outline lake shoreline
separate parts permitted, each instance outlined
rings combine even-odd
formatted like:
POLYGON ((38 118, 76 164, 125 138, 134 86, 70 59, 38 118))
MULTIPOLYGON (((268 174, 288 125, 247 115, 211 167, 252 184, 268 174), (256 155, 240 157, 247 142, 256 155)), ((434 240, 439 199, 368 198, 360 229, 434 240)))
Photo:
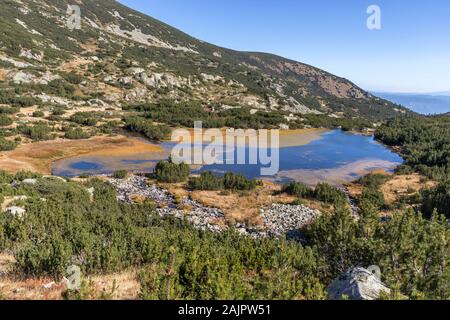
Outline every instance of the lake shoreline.
MULTIPOLYGON (((255 165, 244 165, 224 164, 197 166, 192 169, 194 175, 206 171, 212 171, 218 174, 227 172, 231 172, 243 174, 250 178, 261 179, 278 183, 284 183, 288 181, 299 181, 312 185, 323 182, 341 186, 373 171, 383 169, 387 171, 394 170, 402 161, 400 157, 381 144, 375 141, 372 137, 357 135, 339 130, 313 129, 305 129, 301 130, 280 131, 280 165, 278 174, 268 177, 258 175, 261 166, 255 165)), ((126 152, 111 152, 109 156, 105 156, 100 152, 93 152, 56 161, 52 167, 52 172, 56 175, 71 177, 82 175, 110 174, 118 170, 124 170, 135 173, 150 173, 158 161, 167 159, 175 143, 162 143, 156 146, 143 139, 142 143, 163 148, 164 152, 139 152, 133 149, 126 152)))
POLYGON ((15 173, 19 171, 31 171, 43 174, 51 174, 53 164, 58 161, 75 157, 86 156, 105 156, 109 157, 126 155, 132 152, 139 152, 143 153, 147 152, 160 153, 165 152, 162 148, 155 144, 143 142, 142 140, 120 135, 112 137, 99 136, 88 139, 78 140, 71 140, 63 139, 38 142, 22 145, 12 151, 2 152, 0 155, 0 167, 7 172, 15 173))

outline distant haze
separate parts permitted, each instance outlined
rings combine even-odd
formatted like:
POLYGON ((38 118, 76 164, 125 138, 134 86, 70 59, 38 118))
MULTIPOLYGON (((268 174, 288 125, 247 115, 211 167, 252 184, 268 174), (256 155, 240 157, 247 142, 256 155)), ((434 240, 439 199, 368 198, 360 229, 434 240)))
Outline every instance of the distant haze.
POLYGON ((409 108, 414 111, 421 114, 438 114, 450 112, 450 92, 448 91, 446 92, 440 92, 424 94, 422 93, 400 93, 378 92, 373 92, 373 94, 377 96, 398 104, 402 105, 409 108))

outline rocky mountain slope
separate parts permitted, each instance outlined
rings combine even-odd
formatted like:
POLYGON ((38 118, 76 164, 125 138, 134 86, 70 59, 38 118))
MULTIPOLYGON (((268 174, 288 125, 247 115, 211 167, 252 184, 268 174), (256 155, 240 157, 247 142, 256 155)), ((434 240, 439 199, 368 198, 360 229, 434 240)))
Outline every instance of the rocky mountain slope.
POLYGON ((334 117, 359 117, 372 120, 387 119, 410 111, 371 95, 349 81, 308 65, 264 53, 240 52, 222 48, 203 42, 152 18, 128 8, 113 0, 1 0, 0 7, 0 81, 3 96, 10 95, 4 92, 15 88, 16 94, 63 106, 84 105, 114 109, 126 103, 155 102, 162 100, 199 101, 211 110, 249 108, 255 112, 280 111, 290 114, 325 114, 334 117), (81 14, 80 28, 72 29, 73 16, 67 6, 77 4, 81 14), (19 92, 16 85, 21 85, 19 92))

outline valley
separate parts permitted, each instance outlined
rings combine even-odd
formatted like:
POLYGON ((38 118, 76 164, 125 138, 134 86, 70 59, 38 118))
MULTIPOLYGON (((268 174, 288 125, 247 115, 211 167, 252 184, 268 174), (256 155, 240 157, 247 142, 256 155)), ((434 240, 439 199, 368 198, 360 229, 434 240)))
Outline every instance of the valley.
POLYGON ((375 290, 373 299, 450 299, 450 255, 450 114, 425 116, 371 94, 350 81, 309 65, 266 53, 234 51, 206 43, 113 0, 78 0, 81 9, 80 28, 69 28, 66 15, 68 0, 2 0, 0 7, 0 271, 0 299, 41 299, 248 300, 323 300, 332 297, 330 285, 353 270, 376 265, 383 271, 377 282, 389 291, 375 290), (181 145, 170 136, 180 128, 187 139, 203 148, 209 146, 209 139, 192 137, 194 124, 200 121, 204 129, 272 130, 280 140, 267 156, 276 173, 263 175, 264 164, 250 164, 251 155, 261 144, 251 146, 238 141, 235 150, 214 141, 222 149, 213 157, 236 160, 241 152, 246 163, 189 163, 173 158, 172 149, 181 145), (75 266, 81 271, 80 286, 71 289, 67 268, 75 266))

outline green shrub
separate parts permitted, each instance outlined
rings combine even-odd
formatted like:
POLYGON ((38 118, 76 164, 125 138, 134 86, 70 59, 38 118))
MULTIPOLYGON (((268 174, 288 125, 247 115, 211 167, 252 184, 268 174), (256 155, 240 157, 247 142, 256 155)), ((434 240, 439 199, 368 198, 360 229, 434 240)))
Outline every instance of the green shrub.
POLYGON ((256 180, 251 180, 246 178, 245 176, 232 173, 226 173, 224 176, 223 181, 224 187, 225 189, 234 190, 246 191, 255 189, 258 183, 256 180))
POLYGON ((7 171, 0 170, 0 184, 9 184, 13 182, 14 176, 6 172, 7 171))
POLYGON ((118 179, 124 179, 128 176, 128 172, 125 170, 118 170, 113 173, 113 178, 118 179))
POLYGON ((192 190, 220 190, 224 189, 224 185, 223 180, 221 177, 216 176, 211 172, 207 171, 209 172, 205 172, 201 173, 200 177, 194 177, 190 178, 188 185, 188 188, 192 190))
POLYGON ((0 114, 7 114, 11 115, 20 112, 20 108, 11 107, 5 106, 0 106, 0 114))
POLYGON ((347 198, 346 197, 345 193, 337 188, 329 185, 330 184, 324 183, 318 183, 314 190, 314 198, 320 201, 330 204, 341 204, 345 203, 347 198))
POLYGON ((78 112, 71 116, 69 120, 78 124, 85 126, 94 126, 96 125, 98 121, 96 118, 92 117, 91 113, 87 112, 78 112))
POLYGON ((141 117, 130 117, 124 119, 125 124, 125 128, 130 131, 139 133, 143 135, 149 139, 157 141, 163 140, 166 136, 170 134, 171 131, 169 127, 164 125, 154 125, 151 120, 148 120, 141 117))
POLYGON ((303 198, 307 198, 312 196, 313 194, 313 190, 304 184, 300 182, 293 182, 283 186, 282 191, 291 195, 303 198))
POLYGON ((431 217, 435 211, 450 218, 450 179, 449 181, 440 183, 436 188, 426 189, 422 192, 422 206, 421 210, 427 217, 431 217))
POLYGON ((21 181, 25 180, 26 179, 37 179, 42 177, 42 175, 34 172, 26 171, 20 170, 22 171, 18 171, 14 176, 14 180, 21 181))
POLYGON ((41 118, 45 116, 45 113, 42 111, 34 111, 32 115, 33 117, 37 118, 41 118))
POLYGON ((55 117, 64 115, 66 112, 64 107, 56 107, 54 108, 53 108, 52 112, 52 116, 56 116, 55 117))
POLYGON ((19 132, 28 136, 32 139, 36 141, 40 141, 49 140, 53 139, 53 138, 52 134, 51 136, 52 128, 47 125, 43 123, 39 123, 32 126, 30 126, 22 125, 18 127, 19 132))
POLYGON ((63 78, 67 81, 72 84, 79 84, 83 81, 83 77, 77 74, 71 73, 66 73, 68 74, 64 74, 63 78))
POLYGON ((14 150, 17 146, 18 144, 15 142, 7 140, 3 138, 0 138, 0 151, 9 151, 14 150))
POLYGON ((65 136, 63 136, 67 139, 75 140, 80 139, 88 139, 91 135, 87 132, 83 131, 83 129, 79 128, 75 128, 73 129, 69 129, 69 130, 65 132, 65 136))
POLYGON ((227 173, 222 177, 217 176, 210 172, 204 172, 198 177, 193 177, 189 180, 188 187, 192 190, 222 190, 243 191, 247 191, 255 189, 259 182, 252 179, 248 179, 242 175, 238 175, 233 173, 227 173))
POLYGON ((386 202, 385 199, 384 194, 374 187, 367 187, 369 188, 364 188, 364 189, 361 196, 359 200, 361 202, 359 203, 367 202, 371 203, 378 210, 386 206, 386 202))
POLYGON ((154 206, 119 204, 114 191, 108 184, 92 179, 85 187, 71 182, 64 182, 54 179, 42 179, 35 187, 36 199, 27 204, 27 216, 23 219, 17 219, 9 215, 0 216, 1 245, 14 251, 18 269, 29 276, 53 276, 59 278, 64 276, 68 265, 79 265, 84 275, 115 272, 131 267, 142 267, 139 276, 142 298, 177 299, 221 299, 268 298, 275 299, 324 298, 324 287, 315 273, 324 266, 312 250, 284 241, 250 239, 231 232, 217 234, 197 230, 180 220, 160 218, 154 211, 154 206), (93 202, 84 188, 88 186, 95 187, 93 202), (39 197, 48 198, 45 202, 39 201, 39 197), (279 265, 285 266, 280 271, 279 265))
POLYGON ((351 267, 377 265, 382 271, 382 280, 396 293, 401 293, 412 298, 417 297, 424 299, 447 299, 450 293, 450 289, 448 285, 449 274, 448 261, 450 257, 450 247, 448 239, 450 234, 448 220, 434 216, 431 220, 427 220, 412 210, 397 213, 389 220, 383 222, 376 211, 364 213, 358 221, 353 218, 348 210, 339 207, 335 214, 324 214, 314 223, 308 227, 306 234, 312 246, 318 250, 319 255, 327 261, 327 268, 324 272, 324 276, 329 279, 328 283, 351 267))
POLYGON ((218 234, 195 229, 185 221, 172 218, 160 218, 151 204, 127 204, 118 202, 116 192, 108 183, 94 178, 83 184, 55 179, 39 179, 37 184, 16 188, 9 185, 12 181, 39 175, 24 173, 15 177, 0 171, 0 195, 10 192, 19 192, 30 197, 25 203, 27 213, 22 220, 7 214, 0 215, 0 248, 13 253, 16 260, 17 271, 29 276, 62 278, 70 265, 79 265, 86 276, 94 274, 108 274, 130 268, 138 268, 138 278, 141 285, 141 298, 149 299, 325 299, 325 288, 332 280, 351 267, 377 265, 382 269, 382 281, 396 292, 412 298, 433 299, 446 299, 450 294, 448 261, 450 253, 448 219, 436 216, 426 219, 412 210, 397 213, 390 220, 382 221, 376 212, 365 211, 357 221, 346 210, 338 206, 335 213, 323 215, 306 229, 308 245, 304 246, 281 239, 254 239, 229 231, 218 234), (95 190, 92 198, 86 189, 91 187, 95 190))
POLYGON ((190 173, 190 167, 186 164, 182 163, 178 164, 174 163, 170 158, 169 161, 161 161, 156 165, 154 173, 156 178, 159 182, 172 183, 177 183, 186 181, 190 173))
POLYGON ((294 196, 301 197, 299 198, 313 199, 324 202, 328 204, 337 204, 341 205, 347 202, 347 198, 344 192, 326 183, 318 183, 314 189, 312 189, 300 182, 293 182, 283 186, 282 191, 294 196))
POLYGON ((376 188, 378 188, 383 184, 389 179, 389 176, 381 174, 372 174, 374 173, 361 177, 357 182, 360 184, 365 187, 376 188))
POLYGON ((375 137, 380 141, 388 145, 400 147, 401 153, 406 162, 401 167, 402 172, 419 172, 434 180, 444 182, 450 178, 450 164, 449 160, 450 140, 450 114, 426 117, 422 116, 399 117, 385 124, 377 129, 375 137))
POLYGON ((0 114, 0 127, 8 126, 12 124, 13 124, 13 120, 9 117, 2 114, 0 114))

